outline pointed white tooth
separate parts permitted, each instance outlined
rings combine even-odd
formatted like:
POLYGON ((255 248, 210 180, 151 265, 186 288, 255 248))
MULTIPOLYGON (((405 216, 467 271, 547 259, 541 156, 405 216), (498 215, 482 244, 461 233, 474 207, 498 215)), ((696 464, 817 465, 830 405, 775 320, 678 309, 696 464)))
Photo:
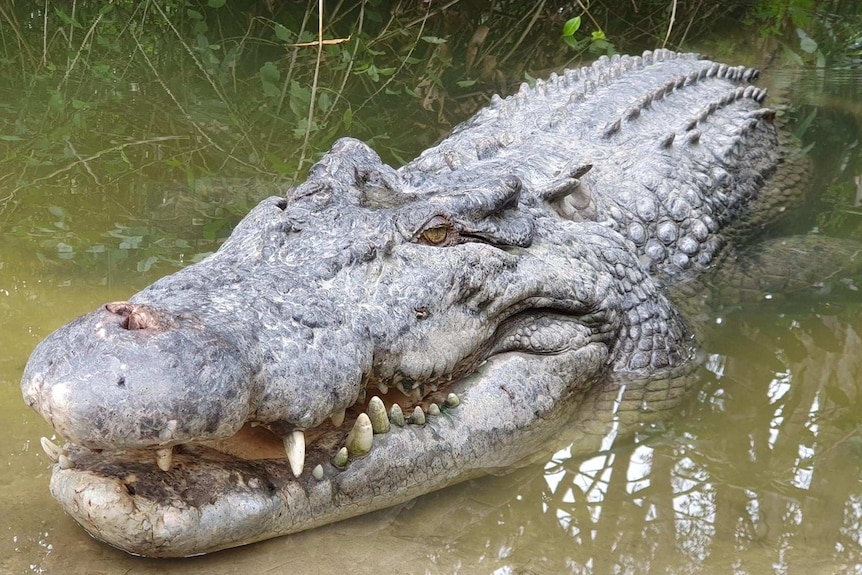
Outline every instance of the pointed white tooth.
POLYGON ((161 470, 166 472, 169 471, 172 465, 173 447, 167 447, 167 448, 156 449, 156 461, 158 466, 161 470))
POLYGON ((378 383, 377 387, 381 394, 387 394, 389 390, 389 387, 385 384, 381 382, 382 383, 378 383))
POLYGON ((288 461, 290 465, 293 474, 296 478, 302 473, 305 459, 305 441, 304 432, 299 430, 295 430, 284 438, 284 445, 288 461))
POLYGON ((340 410, 340 411, 333 413, 330 417, 332 424, 336 427, 340 427, 345 419, 345 410, 340 410))
POLYGON ((458 406, 460 403, 460 398, 454 393, 449 393, 445 401, 446 406, 453 408, 458 406))
POLYGON ((322 480, 322 479, 324 475, 324 471, 321 464, 317 464, 313 469, 312 471, 312 475, 317 481, 322 480))
POLYGON ((61 454, 61 448, 45 437, 41 437, 40 442, 43 450, 48 457, 53 463, 57 463, 61 454))
POLYGON ((436 403, 432 403, 428 408, 428 415, 431 416, 439 416, 441 413, 439 406, 436 403))
POLYGON ((349 433, 346 440, 346 445, 348 452, 351 457, 355 457, 367 454, 371 450, 373 439, 373 429, 370 419, 366 413, 360 413, 353 427, 349 433))
POLYGON ((416 405, 414 409, 413 413, 411 417, 411 422, 416 425, 423 425, 426 423, 426 419, 425 414, 420 405, 416 405))
POLYGON ((367 412, 372 425, 373 433, 380 434, 390 431, 390 424, 383 401, 381 400, 379 396, 374 396, 369 403, 367 412))
POLYGON ((400 427, 404 427, 405 423, 403 412, 399 404, 395 403, 390 407, 389 418, 391 423, 400 427))
POLYGON ((348 459, 348 452, 347 447, 341 447, 334 457, 333 459, 333 463, 336 467, 343 468, 347 465, 348 459))
POLYGON ((60 468, 65 470, 75 468, 75 463, 71 459, 64 454, 61 453, 58 458, 58 463, 60 468))

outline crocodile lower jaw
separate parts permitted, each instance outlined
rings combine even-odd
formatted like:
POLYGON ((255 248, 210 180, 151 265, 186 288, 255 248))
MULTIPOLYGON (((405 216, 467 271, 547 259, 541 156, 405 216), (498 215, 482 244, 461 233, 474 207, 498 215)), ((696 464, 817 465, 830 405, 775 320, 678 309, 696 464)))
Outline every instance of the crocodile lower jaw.
POLYGON ((409 423, 372 437, 373 448, 365 455, 351 455, 344 466, 316 441, 311 443, 305 457, 312 471, 295 476, 286 458, 249 459, 219 450, 236 451, 228 446, 185 445, 177 447, 167 472, 154 465, 152 450, 100 452, 68 444, 62 451, 63 459, 54 465, 50 491, 68 513, 93 536, 130 553, 161 558, 196 555, 300 531, 404 502, 420 495, 493 470, 512 466, 537 452, 563 426, 581 378, 596 375, 592 372, 572 373, 570 365, 602 364, 602 351, 583 349, 544 357, 510 352, 491 359, 480 371, 451 386, 460 399, 458 407, 444 405, 438 415, 426 415, 425 424, 409 423))

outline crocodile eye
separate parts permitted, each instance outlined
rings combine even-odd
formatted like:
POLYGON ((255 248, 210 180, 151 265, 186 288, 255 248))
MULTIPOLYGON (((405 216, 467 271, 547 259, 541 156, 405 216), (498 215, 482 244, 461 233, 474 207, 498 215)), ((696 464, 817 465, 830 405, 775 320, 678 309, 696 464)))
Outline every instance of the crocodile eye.
POLYGON ((422 232, 422 238, 430 244, 437 245, 443 242, 447 237, 449 229, 447 226, 437 226, 439 227, 428 228, 422 232))

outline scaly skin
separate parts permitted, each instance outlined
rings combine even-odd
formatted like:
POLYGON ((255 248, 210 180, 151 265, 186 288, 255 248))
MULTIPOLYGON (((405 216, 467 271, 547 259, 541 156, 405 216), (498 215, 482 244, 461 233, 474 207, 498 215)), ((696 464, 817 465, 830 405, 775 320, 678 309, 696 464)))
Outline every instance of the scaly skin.
POLYGON ((269 198, 254 209, 213 257, 160 280, 126 301, 109 304, 51 334, 33 353, 21 382, 25 400, 70 442, 64 449, 46 446, 56 463, 50 489, 64 508, 94 536, 132 553, 162 557, 198 554, 302 530, 394 504, 492 470, 528 462, 565 430, 589 450, 606 434, 625 434, 642 422, 666 413, 684 395, 698 361, 689 327, 665 294, 666 287, 697 279, 723 251, 728 232, 758 221, 755 206, 792 202, 795 193, 779 169, 783 151, 762 91, 747 84, 756 73, 660 50, 637 58, 604 59, 590 68, 572 71, 492 104, 438 145, 396 172, 360 141, 340 139, 288 198, 269 198), (381 395, 388 408, 396 400, 409 416, 419 404, 426 420, 376 434, 369 454, 352 442, 347 464, 337 458, 351 425, 363 426, 370 396, 381 395), (281 438, 285 439, 292 466, 285 459, 281 438))

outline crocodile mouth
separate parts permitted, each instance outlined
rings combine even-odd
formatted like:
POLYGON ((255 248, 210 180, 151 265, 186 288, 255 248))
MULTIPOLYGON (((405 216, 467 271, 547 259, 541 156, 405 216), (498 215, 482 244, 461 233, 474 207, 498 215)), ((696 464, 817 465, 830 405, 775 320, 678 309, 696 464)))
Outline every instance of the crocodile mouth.
POLYGON ((61 447, 44 438, 42 448, 55 464, 51 482, 51 494, 91 535, 128 552, 152 556, 181 556, 199 554, 302 530, 399 503, 462 480, 514 465, 549 439, 547 430, 578 390, 577 382, 594 376, 604 366, 607 354, 590 330, 566 311, 543 308, 515 311, 501 323, 492 340, 474 359, 459 363, 458 371, 470 371, 445 382, 421 384, 385 383, 367 376, 358 401, 344 412, 335 414, 318 425, 301 431, 274 424, 246 423, 235 435, 222 439, 184 443, 166 448, 94 449, 72 443, 61 447), (578 336, 567 348, 539 350, 519 345, 513 335, 552 320, 578 336))
MULTIPOLYGON (((149 460, 166 474, 174 469, 178 455, 214 451, 228 457, 245 460, 286 460, 295 478, 310 470, 315 478, 321 478, 327 465, 344 469, 349 460, 364 456, 372 450, 374 437, 407 426, 424 426, 430 418, 444 417, 461 404, 457 390, 464 388, 463 380, 475 373, 491 358, 513 352, 535 355, 559 354, 571 348, 573 344, 608 343, 612 333, 596 324, 606 317, 600 313, 585 313, 582 307, 534 296, 514 304, 502 314, 492 335, 465 357, 458 360, 441 374, 432 374, 424 378, 413 378, 399 370, 385 378, 373 371, 364 375, 356 400, 350 407, 332 412, 317 425, 301 429, 285 421, 266 422, 251 420, 242 425, 235 434, 223 438, 184 441, 180 443, 167 441, 160 446, 113 449, 82 445, 60 447, 48 438, 40 439, 45 454, 62 469, 72 469, 76 464, 71 455, 88 451, 118 460, 149 460)), ((170 421, 160 433, 160 438, 170 439, 170 421)))

